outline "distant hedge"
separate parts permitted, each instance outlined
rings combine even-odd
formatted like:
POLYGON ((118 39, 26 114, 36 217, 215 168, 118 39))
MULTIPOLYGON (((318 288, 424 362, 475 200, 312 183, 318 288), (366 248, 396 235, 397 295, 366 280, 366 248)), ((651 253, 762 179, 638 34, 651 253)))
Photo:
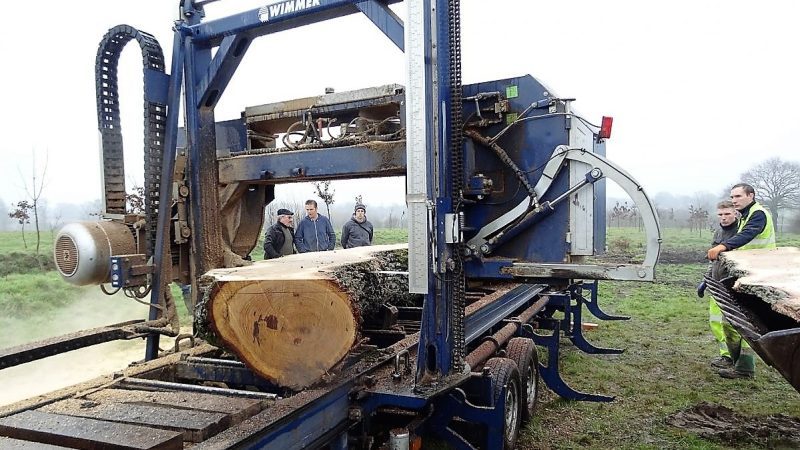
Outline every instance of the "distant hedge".
POLYGON ((35 254, 19 252, 12 252, 10 253, 4 253, 0 254, 0 276, 5 276, 11 274, 18 273, 22 274, 51 271, 56 269, 52 254, 48 252, 43 254, 35 254))

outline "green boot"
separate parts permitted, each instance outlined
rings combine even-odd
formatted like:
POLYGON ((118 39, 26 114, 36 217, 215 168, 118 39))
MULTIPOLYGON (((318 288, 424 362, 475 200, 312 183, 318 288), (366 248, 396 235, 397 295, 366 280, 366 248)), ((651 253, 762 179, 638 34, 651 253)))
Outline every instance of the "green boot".
POLYGON ((753 378, 755 369, 755 355, 752 349, 749 345, 729 324, 725 323, 724 326, 727 344, 734 362, 733 368, 726 369, 722 369, 718 372, 721 377, 726 378, 753 378))

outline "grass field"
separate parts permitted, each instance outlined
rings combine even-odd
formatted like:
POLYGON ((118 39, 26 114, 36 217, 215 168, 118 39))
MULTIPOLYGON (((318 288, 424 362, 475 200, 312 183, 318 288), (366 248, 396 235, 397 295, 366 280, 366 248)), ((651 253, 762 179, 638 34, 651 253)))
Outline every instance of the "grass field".
MULTIPOLYGON (((566 402, 544 388, 538 416, 523 432, 518 449, 625 448, 648 449, 708 449, 731 448, 731 443, 712 442, 670 426, 664 421, 669 415, 703 401, 725 405, 745 414, 756 416, 780 413, 800 418, 800 395, 774 370, 759 361, 755 380, 722 380, 707 364, 716 352, 708 327, 707 300, 696 298, 695 287, 705 267, 703 256, 711 238, 709 230, 701 233, 669 229, 663 232, 663 252, 685 262, 658 265, 656 283, 601 282, 600 304, 606 311, 633 316, 630 321, 602 322, 587 316, 584 320, 599 322, 598 329, 586 333, 589 340, 599 346, 626 348, 624 355, 587 356, 566 343, 560 364, 563 377, 576 389, 616 396, 613 403, 566 402)), ((0 277, 0 329, 7 329, 13 322, 16 330, 26 330, 25 324, 40 325, 57 316, 55 312, 90 292, 96 296, 97 288, 76 288, 65 283, 52 271, 34 270, 27 273, 13 273, 0 277)), ((610 254, 642 255, 644 234, 635 229, 610 228, 607 235, 610 254)), ((0 233, 0 255, 23 251, 19 233, 0 233)), ((375 244, 406 241, 406 229, 375 230, 375 244)), ((740 442, 735 448, 781 448, 766 438, 760 441, 740 442)), ((89 308, 100 314, 104 308, 117 308, 115 299, 98 299, 89 308)), ((800 235, 780 235, 779 245, 800 245, 800 235)), ((187 317, 178 289, 172 289, 185 324, 187 317)), ((13 338, 0 332, 0 340, 6 343, 25 336, 25 332, 17 331, 13 338)), ((254 259, 262 259, 260 242, 253 254, 254 259)), ((50 252, 51 242, 43 241, 43 249, 50 252)), ((13 264, 5 259, 1 264, 13 264)))

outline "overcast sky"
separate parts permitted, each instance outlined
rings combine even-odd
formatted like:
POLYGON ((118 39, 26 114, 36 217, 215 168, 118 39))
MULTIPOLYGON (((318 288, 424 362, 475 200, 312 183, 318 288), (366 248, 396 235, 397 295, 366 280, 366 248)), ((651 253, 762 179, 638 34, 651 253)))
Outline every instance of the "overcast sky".
MULTIPOLYGON (((800 161, 796 136, 800 90, 800 69, 796 58, 800 32, 800 1, 742 1, 600 2, 596 1, 462 0, 463 77, 465 84, 531 73, 562 97, 577 97, 576 110, 596 124, 602 115, 614 116, 613 136, 608 145, 608 157, 635 176, 651 195, 662 190, 691 195, 699 191, 718 193, 752 165, 773 156, 800 161)), ((28 179, 34 150, 40 165, 49 154, 48 182, 44 195, 51 203, 88 201, 100 197, 99 153, 95 109, 94 63, 98 43, 110 26, 125 23, 157 36, 169 61, 177 1, 165 0, 59 2, 46 0, 35 2, 10 2, 0 18, 0 48, 3 57, 0 156, 0 198, 7 204, 23 198, 21 171, 28 179)), ((244 107, 322 93, 327 85, 342 91, 390 83, 405 84, 404 55, 363 16, 356 15, 255 40, 217 109, 217 120, 237 118, 244 107)), ((120 66, 121 100, 129 182, 141 184, 141 59, 138 48, 129 43, 120 66)), ((402 182, 335 182, 343 198, 363 192, 366 203, 404 202, 402 182)), ((262 6, 268 1, 226 0, 206 6, 209 19, 262 6)), ((302 199, 311 195, 309 186, 278 192, 282 197, 302 199)), ((404 18, 405 5, 394 7, 404 18)))

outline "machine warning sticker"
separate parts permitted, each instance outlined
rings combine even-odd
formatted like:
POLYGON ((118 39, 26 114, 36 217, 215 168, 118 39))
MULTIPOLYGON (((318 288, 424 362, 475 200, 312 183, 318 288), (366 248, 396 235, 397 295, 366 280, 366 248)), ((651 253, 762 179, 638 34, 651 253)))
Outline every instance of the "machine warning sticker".
POLYGON ((510 86, 506 86, 506 98, 510 99, 518 97, 518 86, 514 85, 510 86))
POLYGON ((258 11, 258 17, 260 22, 265 23, 272 19, 284 15, 301 11, 310 8, 320 6, 320 0, 289 0, 263 6, 258 11))

